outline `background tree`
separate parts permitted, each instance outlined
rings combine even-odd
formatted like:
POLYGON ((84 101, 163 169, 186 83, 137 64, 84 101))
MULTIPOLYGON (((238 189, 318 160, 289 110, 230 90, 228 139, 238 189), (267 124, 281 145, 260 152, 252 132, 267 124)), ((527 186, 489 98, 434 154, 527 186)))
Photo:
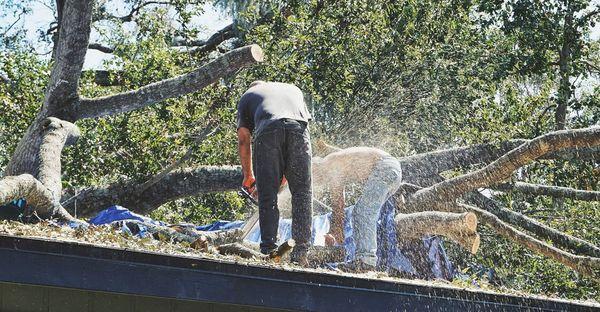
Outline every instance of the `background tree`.
MULTIPOLYGON (((477 7, 478 11, 483 13, 480 19, 483 25, 487 27, 498 27, 508 36, 512 38, 517 46, 511 57, 511 67, 522 75, 550 75, 557 83, 557 91, 554 118, 555 130, 565 129, 569 109, 577 100, 573 98, 576 80, 588 78, 591 74, 598 74, 597 61, 594 57, 594 46, 589 37, 591 28, 595 26, 600 16, 600 10, 597 2, 585 0, 535 1, 511 0, 509 1, 480 1, 477 7)), ((577 109, 583 109, 578 104, 577 109)))

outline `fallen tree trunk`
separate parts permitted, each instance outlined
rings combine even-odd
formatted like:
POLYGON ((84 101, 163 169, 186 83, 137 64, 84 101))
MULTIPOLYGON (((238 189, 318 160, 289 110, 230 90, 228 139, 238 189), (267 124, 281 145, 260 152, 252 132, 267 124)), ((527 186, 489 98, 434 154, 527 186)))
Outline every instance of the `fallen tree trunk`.
POLYGON ((594 257, 600 257, 600 248, 584 240, 559 231, 548 226, 538 221, 528 217, 520 213, 504 208, 496 201, 487 197, 476 191, 468 194, 467 199, 479 207, 481 207, 497 216, 504 221, 521 227, 526 230, 531 232, 542 238, 551 240, 556 245, 573 251, 579 253, 594 257))
POLYGON ((68 196, 64 204, 70 211, 76 204, 79 215, 91 215, 112 205, 120 205, 139 213, 147 213, 170 201, 186 197, 215 192, 223 192, 237 189, 241 185, 242 175, 240 167, 236 166, 204 166, 206 167, 190 168, 176 170, 166 175, 159 181, 140 193, 136 192, 140 183, 134 180, 116 183, 111 185, 84 189, 75 196, 68 196))
POLYGON ((547 244, 516 229, 502 221, 494 214, 476 207, 463 204, 459 204, 460 207, 467 211, 475 213, 481 222, 491 227, 494 231, 516 243, 529 249, 551 258, 569 267, 583 275, 590 277, 597 278, 600 276, 600 258, 596 258, 587 256, 580 256, 569 253, 547 244))

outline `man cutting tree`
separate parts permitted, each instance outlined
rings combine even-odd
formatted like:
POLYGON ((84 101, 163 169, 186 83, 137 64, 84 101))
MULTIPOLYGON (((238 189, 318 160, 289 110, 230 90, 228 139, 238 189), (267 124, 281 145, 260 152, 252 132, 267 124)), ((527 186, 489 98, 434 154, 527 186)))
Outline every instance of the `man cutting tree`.
POLYGON ((275 82, 254 81, 243 95, 238 104, 237 126, 238 146, 244 179, 242 185, 249 193, 257 193, 258 199, 261 240, 260 246, 262 254, 269 254, 276 249, 279 215, 277 203, 277 194, 284 175, 287 179, 292 196, 292 237, 297 243, 291 255, 291 260, 306 266, 306 258, 311 236, 312 200, 311 159, 311 149, 308 122, 311 118, 305 103, 302 91, 294 85, 275 82))

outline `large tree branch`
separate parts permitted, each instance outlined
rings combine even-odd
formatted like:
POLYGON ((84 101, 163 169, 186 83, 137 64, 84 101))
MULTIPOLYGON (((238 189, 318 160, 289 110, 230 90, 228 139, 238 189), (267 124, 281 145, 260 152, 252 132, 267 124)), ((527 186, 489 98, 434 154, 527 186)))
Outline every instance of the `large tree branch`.
POLYGON ((515 191, 526 194, 549 196, 557 198, 566 198, 585 201, 600 201, 600 191, 587 191, 564 187, 533 184, 521 182, 515 182, 513 183, 505 183, 494 186, 493 188, 503 191, 515 191))
POLYGON ((468 200, 477 206, 481 207, 497 216, 504 221, 521 227, 524 229, 533 233, 541 238, 550 240, 556 245, 573 251, 577 253, 583 254, 595 257, 600 257, 600 248, 587 241, 567 234, 550 227, 538 221, 528 217, 522 214, 505 208, 498 202, 483 195, 476 191, 468 194, 468 200))
POLYGON ((194 47, 187 51, 194 54, 202 53, 214 50, 220 44, 229 39, 236 37, 236 33, 234 24, 232 23, 221 29, 212 35, 206 40, 198 40, 188 41, 180 39, 175 39, 172 44, 175 46, 179 46, 194 47))
POLYGON ((85 215, 91 215, 112 205, 120 205, 139 213, 147 213, 168 202, 181 198, 209 193, 236 190, 241 184, 242 176, 241 169, 236 166, 223 166, 219 167, 208 166, 176 170, 169 173, 143 191, 139 192, 140 183, 136 181, 121 182, 101 187, 94 187, 84 190, 77 195, 62 203, 70 210, 76 206, 78 214, 85 215))
POLYGON ((397 235, 399 242, 408 238, 419 239, 426 235, 439 235, 444 236, 456 242, 464 248, 475 254, 479 247, 480 239, 476 232, 477 224, 477 218, 475 214, 470 212, 460 213, 455 213, 432 211, 427 211, 418 213, 402 214, 397 214, 394 219, 396 226, 397 235))
POLYGON ((460 168, 468 168, 473 165, 489 163, 498 158, 507 152, 528 141, 526 140, 512 140, 502 142, 498 144, 480 144, 471 146, 454 148, 424 153, 398 158, 403 171, 403 181, 410 183, 417 183, 420 179, 441 173, 445 171, 460 168))
POLYGON ((60 20, 59 34, 53 66, 49 84, 45 99, 44 108, 49 114, 45 116, 60 116, 60 112, 69 107, 71 103, 76 102, 78 98, 77 88, 87 49, 90 31, 92 1, 88 0, 65 0, 65 3, 59 8, 62 12, 60 20))
POLYGON ((600 272, 600 258, 596 258, 585 256, 574 255, 547 244, 518 230, 502 221, 495 215, 477 207, 461 204, 459 205, 467 211, 475 213, 480 221, 491 227, 495 232, 533 251, 538 252, 555 260, 567 266, 584 275, 591 277, 597 277, 600 272))
MULTIPOLYGON (((69 215, 66 211, 60 204, 56 197, 53 196, 52 192, 39 181, 29 174, 23 174, 18 176, 8 176, 0 179, 0 205, 19 199, 25 199, 30 207, 31 207, 42 217, 48 217, 57 216, 61 219, 67 221, 72 221, 81 222, 69 215)), ((25 211, 26 215, 34 211, 25 211)))
MULTIPOLYGON (((190 53, 197 54, 215 50, 220 44, 229 39, 235 38, 237 35, 233 23, 211 35, 207 40, 187 40, 180 38, 173 39, 171 45, 175 47, 191 47, 191 49, 185 50, 190 53)), ((87 49, 93 49, 109 54, 114 52, 116 48, 96 43, 90 43, 87 49)))
POLYGON ((436 184, 427 188, 422 189, 410 196, 406 204, 408 206, 418 206, 427 207, 427 210, 436 210, 464 194, 475 189, 495 184, 509 178, 512 172, 526 164, 548 153, 557 151, 566 148, 580 148, 600 145, 600 126, 582 129, 557 131, 538 137, 519 146, 483 168, 436 184))
POLYGON ((91 43, 88 45, 88 49, 92 49, 100 51, 104 53, 109 53, 109 54, 114 52, 114 48, 100 44, 101 43, 91 43))
POLYGON ((121 113, 143 108, 163 100, 195 92, 215 82, 219 79, 233 73, 239 69, 263 60, 263 51, 258 45, 250 45, 231 51, 187 74, 150 84, 139 89, 123 93, 92 99, 82 99, 74 105, 71 114, 73 119, 93 118, 121 113))
POLYGON ((49 189, 55 198, 60 198, 62 192, 61 173, 61 154, 64 146, 74 144, 79 137, 80 133, 78 127, 71 123, 52 117, 51 117, 42 122, 42 141, 39 152, 39 161, 40 159, 38 180, 49 189))
MULTIPOLYGON (((475 165, 486 164, 490 163, 511 150, 529 141, 529 140, 516 139, 493 144, 481 144, 470 146, 453 148, 402 157, 398 159, 403 169, 403 181, 421 185, 421 181, 445 171, 462 168, 468 168, 475 165)), ((596 161, 600 161, 600 147, 586 147, 582 148, 568 148, 541 156, 539 159, 583 160, 596 161)))

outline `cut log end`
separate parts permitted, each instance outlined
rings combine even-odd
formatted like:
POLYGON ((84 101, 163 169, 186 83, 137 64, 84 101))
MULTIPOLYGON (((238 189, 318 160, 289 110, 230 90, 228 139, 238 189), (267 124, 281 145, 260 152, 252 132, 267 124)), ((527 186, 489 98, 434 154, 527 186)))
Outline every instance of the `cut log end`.
POLYGON ((295 246, 295 240, 291 239, 290 239, 280 245, 277 249, 269 255, 269 258, 273 260, 275 262, 280 262, 282 257, 286 255, 292 251, 295 246))
POLYGON ((474 235, 473 242, 471 248, 471 252, 472 254, 476 254, 480 246, 480 242, 481 242, 479 234, 475 233, 474 235))
POLYGON ((454 241, 458 243, 459 245, 473 254, 476 254, 479 248, 480 244, 480 238, 479 234, 475 233, 465 235, 454 238, 454 241))
POLYGON ((264 60, 264 54, 262 49, 259 45, 255 44, 251 44, 253 45, 250 45, 250 52, 253 58, 256 62, 263 62, 264 60))
POLYGON ((202 235, 200 237, 190 244, 191 247, 198 250, 205 252, 207 252, 209 244, 208 243, 208 239, 206 236, 202 235))
POLYGON ((477 217, 474 213, 470 212, 467 212, 465 216, 465 224, 467 228, 471 233, 476 232, 477 226, 477 217))

